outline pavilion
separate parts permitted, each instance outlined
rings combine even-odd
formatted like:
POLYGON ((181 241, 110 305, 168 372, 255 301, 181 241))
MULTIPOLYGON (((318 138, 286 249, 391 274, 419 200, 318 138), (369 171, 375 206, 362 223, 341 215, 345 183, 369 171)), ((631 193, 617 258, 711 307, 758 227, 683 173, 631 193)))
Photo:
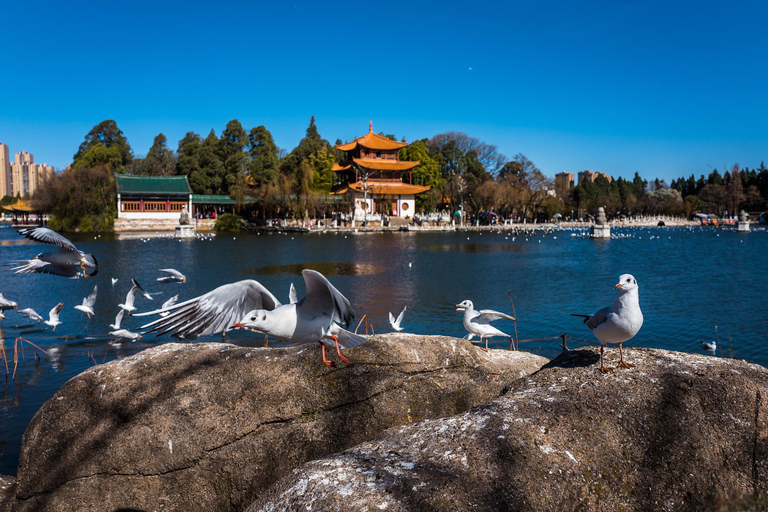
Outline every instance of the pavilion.
POLYGON ((334 193, 350 195, 356 209, 366 208, 368 213, 376 212, 398 217, 412 217, 415 211, 415 196, 429 190, 430 186, 419 186, 412 183, 412 169, 419 165, 421 161, 400 161, 399 150, 406 147, 408 143, 395 141, 374 133, 371 121, 368 133, 348 143, 337 144, 335 148, 346 153, 344 161, 333 165, 333 170, 336 174, 338 186, 334 193))

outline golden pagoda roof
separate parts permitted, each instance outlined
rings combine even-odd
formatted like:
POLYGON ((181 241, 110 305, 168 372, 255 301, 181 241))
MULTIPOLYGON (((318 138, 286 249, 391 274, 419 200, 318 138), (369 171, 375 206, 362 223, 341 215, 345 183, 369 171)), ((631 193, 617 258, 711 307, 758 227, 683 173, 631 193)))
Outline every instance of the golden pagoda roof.
POLYGON ((359 166, 365 168, 377 170, 388 170, 403 171, 412 169, 420 164, 420 161, 401 161, 377 159, 357 158, 353 158, 353 161, 359 166))
POLYGON ((20 200, 13 204, 7 205, 0 207, 5 211, 13 213, 13 212, 20 213, 38 213, 38 210, 34 209, 31 204, 30 200, 20 200))
POLYGON ((396 150, 408 146, 408 143, 395 141, 380 135, 373 133, 372 122, 371 122, 369 131, 366 135, 356 138, 352 142, 336 145, 335 148, 344 151, 350 151, 356 148, 358 145, 369 149, 380 150, 396 150))
POLYGON ((346 170, 351 168, 351 164, 346 165, 344 166, 337 163, 334 163, 333 167, 332 165, 332 171, 341 171, 346 170))
MULTIPOLYGON (((383 182, 368 180, 368 191, 375 194, 392 195, 416 195, 428 191, 431 186, 422 186, 409 184, 401 182, 383 182)), ((357 182, 349 184, 349 188, 359 192, 363 192, 364 185, 361 180, 357 182)))

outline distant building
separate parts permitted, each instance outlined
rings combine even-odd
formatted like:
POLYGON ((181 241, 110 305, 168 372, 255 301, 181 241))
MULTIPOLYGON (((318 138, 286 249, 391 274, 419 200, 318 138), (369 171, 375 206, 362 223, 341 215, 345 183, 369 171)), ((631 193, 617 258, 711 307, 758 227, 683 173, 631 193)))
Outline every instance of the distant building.
POLYGON ((46 164, 35 164, 33 155, 25 151, 15 154, 14 162, 11 166, 10 179, 6 186, 6 190, 10 190, 9 196, 31 197, 36 191, 45 179, 49 178, 55 172, 53 167, 46 164))
POLYGON ((565 191, 567 191, 574 188, 574 173, 570 172, 562 172, 555 175, 555 187, 558 192, 561 188, 565 191))
POLYGON ((0 198, 7 196, 13 196, 11 181, 12 178, 11 173, 11 163, 9 157, 9 146, 0 142, 0 198))
POLYGON ((403 217, 408 216, 412 217, 415 212, 415 196, 429 190, 430 186, 421 186, 412 184, 411 170, 419 165, 420 161, 399 161, 399 149, 406 147, 408 143, 395 141, 374 133, 371 121, 368 133, 348 143, 336 145, 335 148, 346 153, 345 160, 340 164, 334 164, 333 171, 337 174, 339 185, 334 194, 350 194, 356 208, 366 208, 369 213, 381 212, 393 216, 403 217), (367 194, 367 204, 363 200, 367 194))
POLYGON ((178 220, 185 206, 187 213, 192 212, 192 194, 186 176, 144 176, 116 175, 118 219, 151 220, 178 220))
POLYGON ((590 170, 586 170, 578 173, 579 184, 586 182, 584 181, 589 181, 594 182, 598 176, 602 176, 606 178, 609 182, 609 184, 613 180, 611 176, 606 173, 602 172, 595 172, 590 170))

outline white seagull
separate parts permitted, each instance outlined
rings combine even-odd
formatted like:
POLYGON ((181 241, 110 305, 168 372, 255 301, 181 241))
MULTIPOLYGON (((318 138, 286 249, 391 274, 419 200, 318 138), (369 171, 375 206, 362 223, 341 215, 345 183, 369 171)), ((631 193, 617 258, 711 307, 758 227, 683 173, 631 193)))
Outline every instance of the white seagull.
POLYGON ((17 313, 25 317, 36 321, 39 323, 44 319, 33 309, 31 308, 27 308, 16 311, 17 313))
POLYGON ((400 332, 404 329, 400 326, 403 319, 407 306, 405 306, 396 319, 390 311, 389 314, 389 321, 392 327, 395 331, 400 332))
POLYGON ((124 329, 118 329, 114 331, 112 331, 108 334, 112 335, 115 339, 129 339, 134 342, 136 339, 142 339, 142 334, 134 333, 128 330, 124 329))
POLYGON ((159 269, 159 271, 164 272, 170 275, 156 279, 160 283, 186 283, 186 277, 182 273, 177 270, 172 268, 166 269, 159 269))
POLYGON ((1 292, 0 294, 0 310, 3 311, 10 309, 16 309, 18 308, 18 304, 14 301, 5 298, 1 292))
POLYGON ((325 365, 334 366, 333 362, 327 359, 325 354, 326 342, 333 340, 340 359, 346 363, 350 361, 340 353, 340 347, 351 348, 364 343, 367 339, 342 328, 339 324, 346 325, 354 318, 355 314, 348 300, 319 272, 305 268, 302 273, 307 291, 305 297, 297 303, 277 306, 273 308, 255 308, 242 317, 242 320, 232 325, 232 327, 258 331, 287 342, 300 343, 318 342, 322 348, 322 357, 325 365))
POLYGON ((117 283, 119 279, 117 278, 111 278, 111 283, 113 287, 117 283))
POLYGON ((635 336, 643 324, 643 316, 639 304, 638 285, 636 280, 631 274, 622 274, 613 289, 619 289, 619 294, 611 306, 599 310, 593 315, 586 315, 572 314, 572 316, 584 317, 584 322, 592 331, 595 336, 601 343, 601 366, 600 371, 604 373, 614 369, 605 368, 603 360, 604 349, 607 343, 618 343, 620 351, 620 362, 617 367, 628 368, 635 366, 623 361, 623 353, 622 344, 635 336))
MULTIPOLYGON (((166 310, 177 303, 178 299, 178 294, 169 299, 165 302, 163 304, 161 308, 162 310, 166 310)), ((160 316, 164 317, 169 315, 170 313, 166 311, 164 312, 159 312, 160 316)))
POLYGON ((49 320, 44 320, 45 324, 53 327, 53 331, 55 331, 56 326, 61 324, 62 322, 59 321, 59 314, 63 308, 63 302, 60 302, 50 310, 49 315, 49 320))
POLYGON ((81 270, 83 276, 87 278, 95 276, 98 271, 98 263, 92 254, 87 254, 77 249, 67 238, 48 228, 39 227, 18 229, 18 233, 29 239, 39 242, 59 246, 58 251, 39 254, 31 260, 22 260, 20 265, 11 269, 15 274, 46 273, 69 278, 79 278, 81 270))
POLYGON ((702 343, 702 348, 707 351, 714 352, 716 349, 717 345, 715 340, 710 341, 698 340, 702 343))
POLYGON ((115 318, 114 324, 110 324, 110 327, 114 330, 119 330, 122 320, 123 319, 126 312, 126 310, 122 309, 120 309, 115 318))
POLYGON ((297 292, 295 287, 293 283, 290 284, 289 295, 289 302, 290 304, 294 304, 298 301, 297 292))
POLYGON ((483 350, 488 351, 488 338, 496 336, 511 337, 510 335, 499 330, 490 324, 493 321, 500 319, 516 320, 513 316, 493 310, 486 309, 480 310, 475 310, 471 300, 465 300, 455 306, 458 311, 464 311, 463 323, 464 327, 470 333, 467 339, 471 339, 473 335, 480 337, 481 343, 485 338, 485 347, 483 350))
POLYGON ((250 311, 256 309, 273 309, 281 304, 277 298, 262 285, 254 280, 245 280, 221 286, 203 295, 168 307, 134 315, 141 316, 168 313, 167 315, 141 327, 149 332, 155 332, 157 336, 166 334, 186 338, 229 331, 234 323, 240 320, 250 311))
POLYGON ((125 303, 118 304, 119 307, 123 309, 130 314, 137 309, 134 305, 136 294, 138 290, 141 290, 144 297, 152 300, 152 298, 138 283, 135 279, 132 279, 133 285, 129 291, 126 296, 125 303))
POLYGON ((93 308, 97 297, 98 289, 97 284, 89 296, 83 299, 82 305, 78 305, 74 306, 74 309, 84 312, 89 319, 91 315, 95 315, 93 308))

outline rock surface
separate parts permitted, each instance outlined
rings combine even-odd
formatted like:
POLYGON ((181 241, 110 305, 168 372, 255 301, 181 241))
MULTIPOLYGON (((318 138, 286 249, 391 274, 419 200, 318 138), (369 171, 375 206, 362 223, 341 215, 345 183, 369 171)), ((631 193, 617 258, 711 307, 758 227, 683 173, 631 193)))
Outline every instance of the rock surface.
POLYGON ((508 393, 493 402, 450 418, 430 419, 387 430, 374 439, 349 450, 313 461, 291 472, 248 508, 249 512, 284 510, 605 510, 763 510, 768 484, 768 430, 767 425, 768 369, 732 360, 652 349, 625 350, 626 359, 638 367, 603 374, 595 370, 600 355, 593 349, 582 349, 563 354, 540 371, 516 383, 508 393))
POLYGON ((282 475, 307 461, 354 446, 385 429, 424 418, 452 415, 497 398, 514 382, 540 368, 549 360, 523 352, 493 351, 485 353, 463 340, 441 336, 383 335, 345 353, 352 363, 330 368, 322 364, 319 347, 315 344, 286 348, 244 348, 226 344, 168 344, 90 369, 66 383, 39 411, 25 432, 20 458, 14 510, 242 510, 282 475))
POLYGON ((15 477, 4 475, 0 475, 0 512, 6 512, 11 510, 12 502, 15 494, 16 486, 16 481, 15 477))

